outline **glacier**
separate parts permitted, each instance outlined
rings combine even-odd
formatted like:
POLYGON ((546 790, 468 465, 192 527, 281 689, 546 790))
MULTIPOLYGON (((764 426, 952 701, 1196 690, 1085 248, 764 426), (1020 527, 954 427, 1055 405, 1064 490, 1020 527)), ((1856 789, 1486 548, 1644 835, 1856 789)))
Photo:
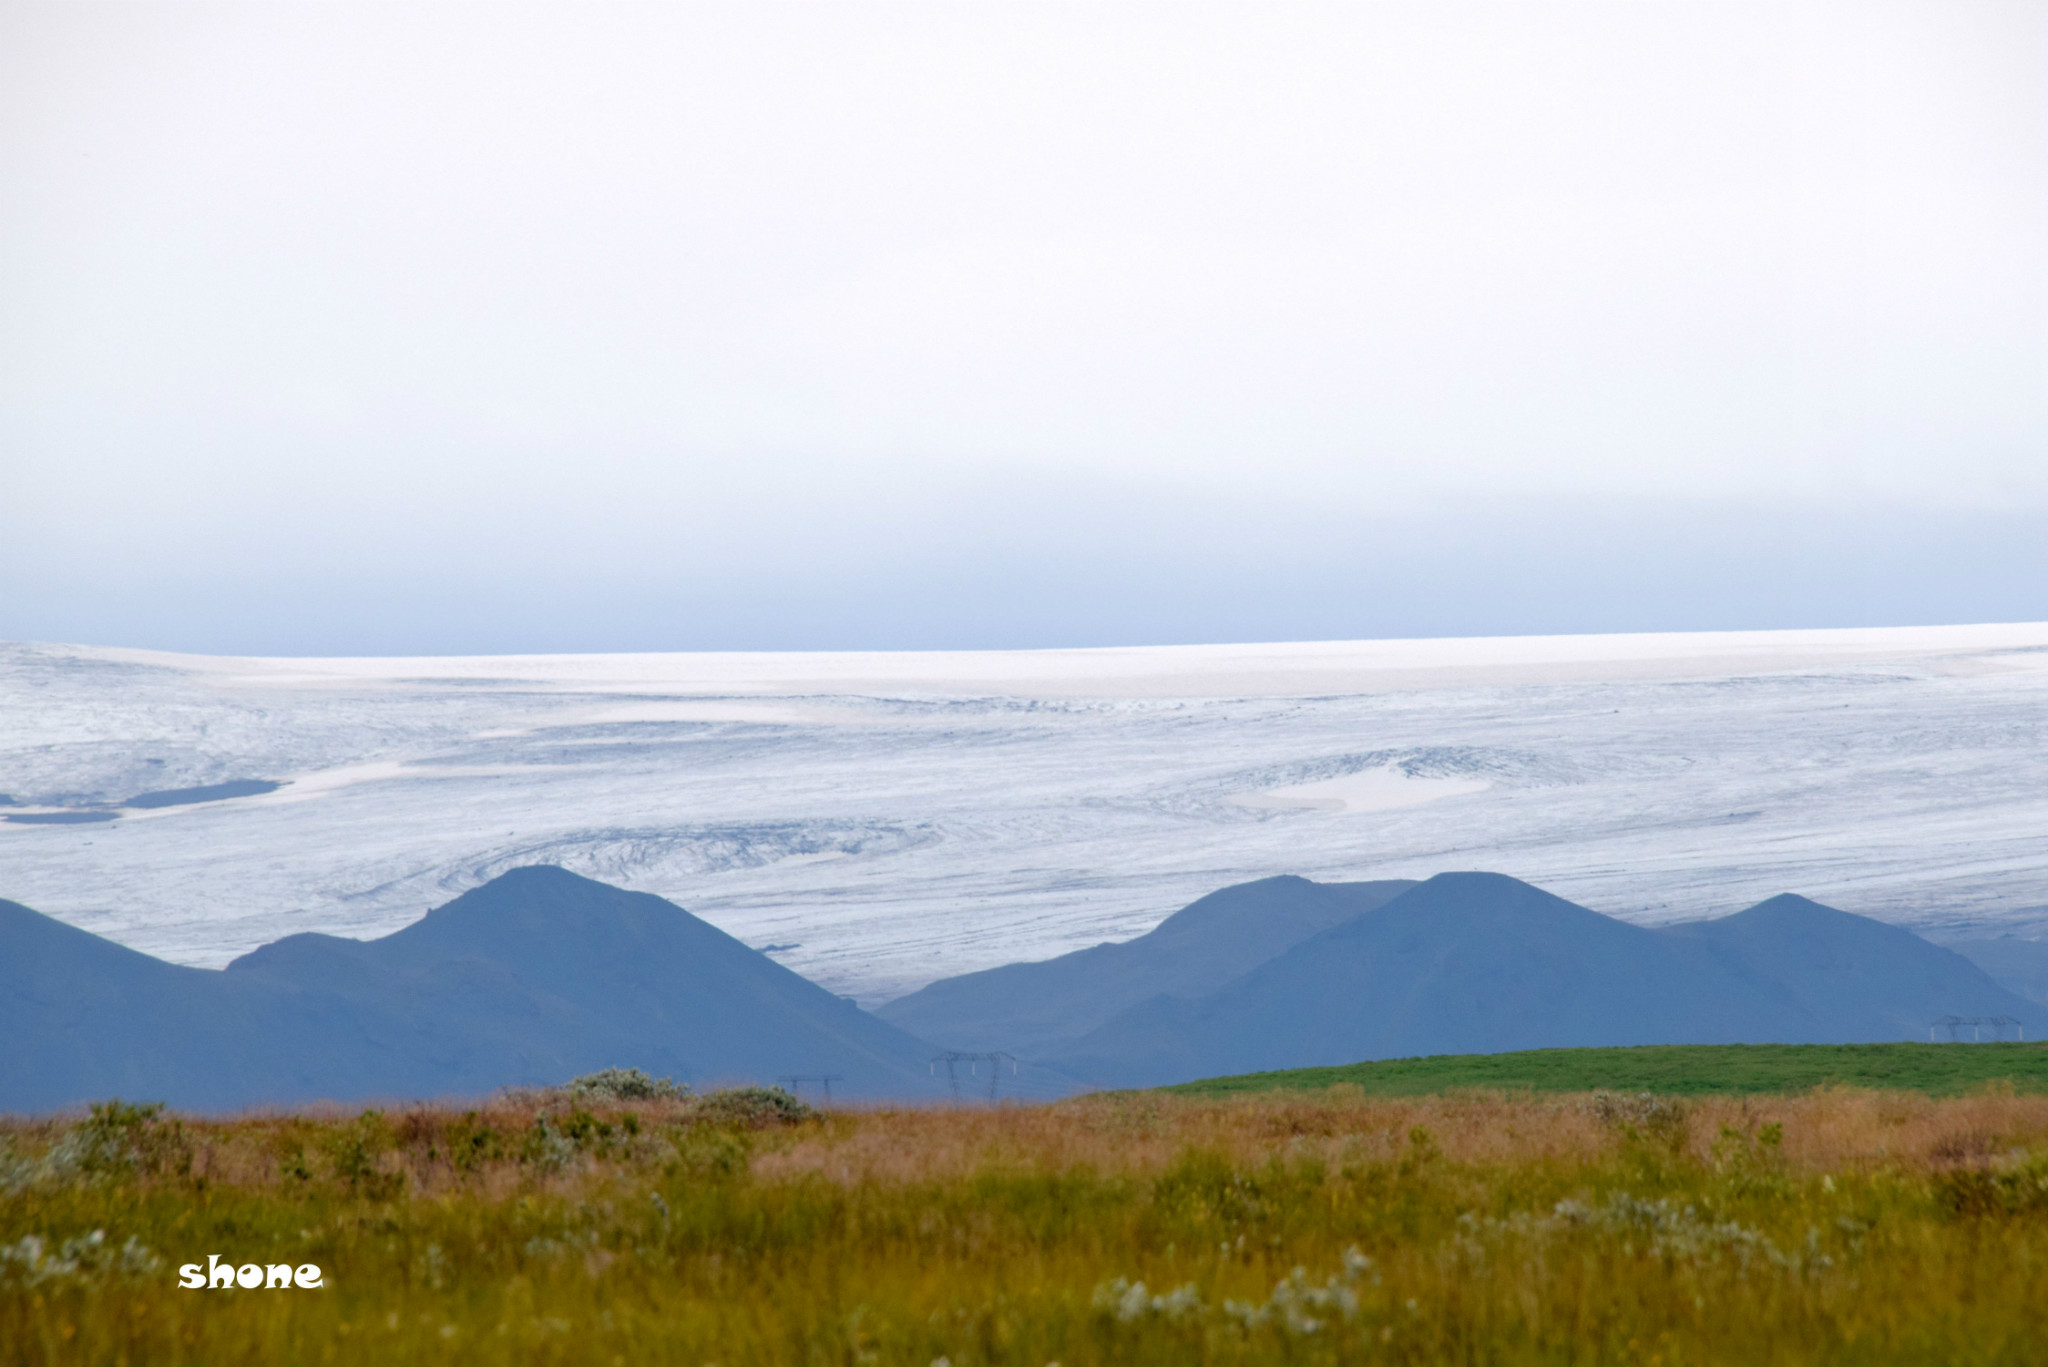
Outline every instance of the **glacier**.
POLYGON ((2048 623, 1970 626, 1040 650, 258 659, 35 643, 0 643, 0 896, 171 961, 211 967, 295 931, 381 936, 508 869, 541 862, 672 900, 835 991, 872 1006, 940 977, 1134 936, 1207 891, 1277 873, 1350 881, 1493 869, 1642 925, 1715 916, 1791 891, 1940 938, 2048 935, 2048 623))

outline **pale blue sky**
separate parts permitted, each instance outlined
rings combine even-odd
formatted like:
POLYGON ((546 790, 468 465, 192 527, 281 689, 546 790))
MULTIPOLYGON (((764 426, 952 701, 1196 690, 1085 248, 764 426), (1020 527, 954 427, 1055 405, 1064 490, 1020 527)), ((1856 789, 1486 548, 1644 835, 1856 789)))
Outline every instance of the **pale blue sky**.
POLYGON ((2040 4, 1431 3, 1370 5, 0 5, 0 636, 234 651, 307 652, 1082 644, 1358 635, 1895 623, 2048 617, 2048 15, 2040 4))

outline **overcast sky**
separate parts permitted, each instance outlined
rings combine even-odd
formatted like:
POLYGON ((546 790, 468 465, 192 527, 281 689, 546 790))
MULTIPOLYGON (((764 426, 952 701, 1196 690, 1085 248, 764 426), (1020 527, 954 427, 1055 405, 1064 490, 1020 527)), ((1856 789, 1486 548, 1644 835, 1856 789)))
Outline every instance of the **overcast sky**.
POLYGON ((2048 5, 1964 3, 1010 5, 1006 4, 0 5, 0 636, 252 652, 1011 645, 2048 618, 2048 5))

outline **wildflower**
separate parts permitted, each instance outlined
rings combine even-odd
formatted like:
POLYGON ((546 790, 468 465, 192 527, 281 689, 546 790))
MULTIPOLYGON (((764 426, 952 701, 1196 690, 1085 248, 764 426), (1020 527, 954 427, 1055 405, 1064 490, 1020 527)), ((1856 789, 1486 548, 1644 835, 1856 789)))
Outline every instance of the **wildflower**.
POLYGON ((12 1244, 0 1244, 0 1282, 15 1280, 28 1287, 61 1280, 89 1280, 110 1276, 144 1276, 153 1273, 161 1263, 157 1255, 131 1236, 117 1248, 109 1245, 105 1231, 97 1228, 88 1233, 67 1238, 52 1250, 44 1238, 30 1233, 12 1244))
POLYGON ((1371 1261, 1354 1246, 1344 1251, 1341 1271, 1319 1286, 1309 1283, 1305 1268, 1297 1266, 1277 1286, 1263 1305, 1231 1300, 1224 1302, 1224 1312, 1249 1330, 1276 1323, 1288 1333, 1304 1336, 1319 1332, 1326 1324, 1331 1311, 1348 1320, 1357 1313, 1360 1304, 1352 1285, 1371 1269, 1371 1261))
POLYGON ((1093 1303, 1096 1310, 1112 1314, 1120 1323, 1129 1323, 1155 1314, 1172 1321, 1199 1312, 1201 1306, 1199 1290, 1191 1281, 1163 1295, 1152 1295, 1143 1281, 1132 1283, 1122 1277, 1098 1286, 1094 1292, 1093 1303))

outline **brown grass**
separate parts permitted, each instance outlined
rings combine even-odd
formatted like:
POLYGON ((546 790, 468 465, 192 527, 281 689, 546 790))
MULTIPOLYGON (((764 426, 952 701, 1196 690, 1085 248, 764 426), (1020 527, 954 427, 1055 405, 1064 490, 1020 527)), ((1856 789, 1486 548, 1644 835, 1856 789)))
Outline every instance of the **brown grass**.
MULTIPOLYGON (((1585 1097, 1509 1098, 1491 1094, 1392 1100, 1349 1096, 1273 1093, 1209 1103, 1153 1094, 1083 1099, 1052 1107, 841 1113, 834 1122, 754 1161, 755 1173, 771 1180, 810 1172, 840 1183, 954 1181, 985 1170, 1054 1172, 1082 1166, 1104 1173, 1149 1176, 1162 1172, 1190 1147, 1225 1154, 1242 1166, 1313 1157, 1331 1165, 1397 1161, 1417 1128, 1427 1129, 1444 1158, 1458 1164, 1488 1165, 1600 1161, 1622 1144, 1622 1131, 1600 1119, 1585 1097)), ((2048 1144, 2048 1097, 1987 1094, 1951 1099, 1835 1089, 1793 1099, 1702 1099, 1686 1104, 1687 1136, 1680 1153, 1705 1165, 1726 1130, 1753 1138, 1769 1123, 1783 1126, 1782 1161, 1794 1173, 1887 1168, 1928 1173, 2048 1144)))
POLYGON ((561 1096, 509 1097, 482 1108, 176 1119, 132 1115, 0 1125, 0 1363, 657 1363, 823 1367, 1253 1363, 2015 1364, 2048 1361, 2048 1098, 1987 1093, 1957 1098, 1842 1090, 1772 1100, 1469 1095, 1387 1100, 1336 1089, 1213 1101, 1140 1093, 989 1110, 844 1110, 803 1119, 664 1101, 584 1108, 561 1096), (212 1252, 237 1260, 319 1262, 330 1279, 321 1292, 191 1292, 176 1287, 175 1266, 212 1252), (29 1259, 71 1243, 74 1267, 29 1259))

